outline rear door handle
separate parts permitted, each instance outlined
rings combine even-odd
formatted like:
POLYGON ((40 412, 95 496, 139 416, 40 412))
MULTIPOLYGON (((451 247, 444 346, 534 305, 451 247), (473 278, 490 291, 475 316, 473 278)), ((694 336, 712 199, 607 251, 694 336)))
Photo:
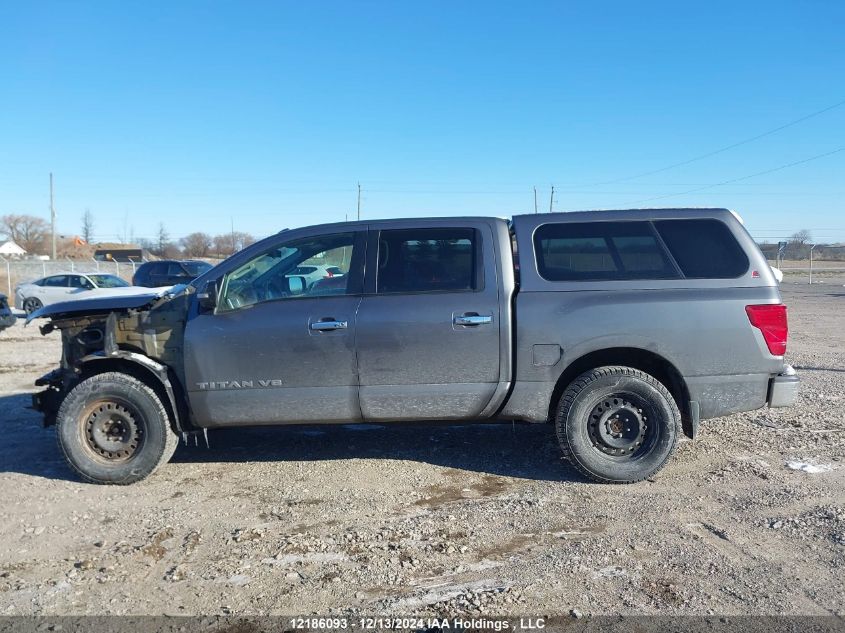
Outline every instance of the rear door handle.
POLYGON ((454 317, 453 321, 455 325, 470 326, 475 326, 492 323, 492 316, 487 315, 469 314, 464 314, 462 315, 458 315, 454 317))
POLYGON ((329 331, 347 329, 348 325, 348 321, 339 321, 331 319, 332 320, 322 320, 311 323, 309 327, 313 331, 329 331))

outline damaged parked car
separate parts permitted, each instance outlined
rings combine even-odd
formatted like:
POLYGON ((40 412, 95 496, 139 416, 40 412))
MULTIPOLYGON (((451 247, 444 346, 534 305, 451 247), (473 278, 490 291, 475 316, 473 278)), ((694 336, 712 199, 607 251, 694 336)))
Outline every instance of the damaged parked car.
POLYGON ((172 457, 179 436, 206 435, 211 428, 314 423, 455 421, 460 422, 518 421, 553 424, 562 453, 582 475, 603 483, 631 483, 651 477, 668 462, 682 436, 697 437, 709 418, 758 408, 788 406, 797 398, 798 376, 784 360, 788 335, 787 312, 770 266, 736 215, 725 209, 652 209, 524 215, 512 218, 470 217, 361 221, 286 230, 250 246, 170 294, 105 298, 59 303, 31 313, 27 319, 49 318, 40 331, 61 330, 63 350, 59 367, 36 382, 46 388, 32 402, 57 429, 58 441, 70 466, 90 483, 128 484, 144 478, 172 457), (331 277, 313 281, 294 272, 313 265, 337 266, 331 277))

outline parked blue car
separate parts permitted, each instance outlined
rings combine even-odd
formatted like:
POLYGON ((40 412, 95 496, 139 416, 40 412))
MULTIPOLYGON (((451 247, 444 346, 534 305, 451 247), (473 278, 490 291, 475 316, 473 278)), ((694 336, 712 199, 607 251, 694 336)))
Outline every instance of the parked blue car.
POLYGON ((16 317, 9 306, 6 295, 0 293, 0 331, 12 326, 16 321, 16 317))

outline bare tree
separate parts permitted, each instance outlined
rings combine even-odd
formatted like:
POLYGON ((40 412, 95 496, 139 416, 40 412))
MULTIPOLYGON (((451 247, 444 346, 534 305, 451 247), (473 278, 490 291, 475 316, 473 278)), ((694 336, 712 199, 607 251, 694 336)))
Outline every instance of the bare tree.
POLYGON ((213 240, 211 236, 202 232, 195 232, 181 239, 181 243, 183 247, 184 255, 194 257, 207 257, 211 249, 213 240))
POLYGON ((93 216, 90 209, 86 208, 82 218, 82 238, 86 243, 90 243, 92 238, 93 230, 93 216))
POLYGON ((218 235, 213 238, 214 251, 217 257, 226 257, 246 247, 255 242, 255 238, 250 234, 242 232, 235 232, 231 233, 226 233, 218 235))
POLYGON ((35 216, 10 214, 0 218, 0 232, 31 254, 38 253, 44 249, 49 235, 49 226, 44 220, 35 216))
POLYGON ((215 256, 219 258, 229 256, 232 252, 232 246, 231 248, 232 240, 231 235, 227 236, 222 234, 214 237, 213 240, 213 245, 215 256))
POLYGON ((182 253, 177 243, 172 242, 167 242, 161 254, 162 257, 166 259, 177 259, 181 257, 182 253))
POLYGON ((804 229, 794 233, 789 239, 788 246, 785 252, 787 257, 797 259, 803 259, 807 257, 809 253, 809 244, 812 240, 812 238, 809 230, 804 229))
POLYGON ((251 234, 243 232, 234 232, 234 243, 237 250, 241 250, 252 244, 257 240, 251 234))
POLYGON ((811 242, 812 238, 810 231, 805 229, 803 229, 793 234, 790 238, 790 243, 795 246, 799 247, 803 247, 811 242))
POLYGON ((160 223, 158 229, 156 255, 160 256, 164 256, 170 241, 169 235, 163 223, 160 223))

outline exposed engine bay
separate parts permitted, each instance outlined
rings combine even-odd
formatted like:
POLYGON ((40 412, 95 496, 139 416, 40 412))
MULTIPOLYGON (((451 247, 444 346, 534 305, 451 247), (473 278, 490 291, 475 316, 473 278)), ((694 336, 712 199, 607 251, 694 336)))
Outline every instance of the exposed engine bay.
POLYGON ((184 382, 182 355, 183 339, 189 294, 180 286, 178 294, 144 295, 109 302, 105 300, 68 302, 51 306, 32 315, 29 320, 45 315, 52 320, 39 329, 45 335, 58 328, 62 333, 62 353, 60 367, 36 380, 36 385, 48 387, 43 391, 33 395, 33 407, 44 413, 44 425, 53 425, 63 396, 81 380, 100 371, 118 369, 145 379, 164 390, 180 431, 183 426, 177 422, 188 417, 178 414, 185 407, 176 396, 184 382))

